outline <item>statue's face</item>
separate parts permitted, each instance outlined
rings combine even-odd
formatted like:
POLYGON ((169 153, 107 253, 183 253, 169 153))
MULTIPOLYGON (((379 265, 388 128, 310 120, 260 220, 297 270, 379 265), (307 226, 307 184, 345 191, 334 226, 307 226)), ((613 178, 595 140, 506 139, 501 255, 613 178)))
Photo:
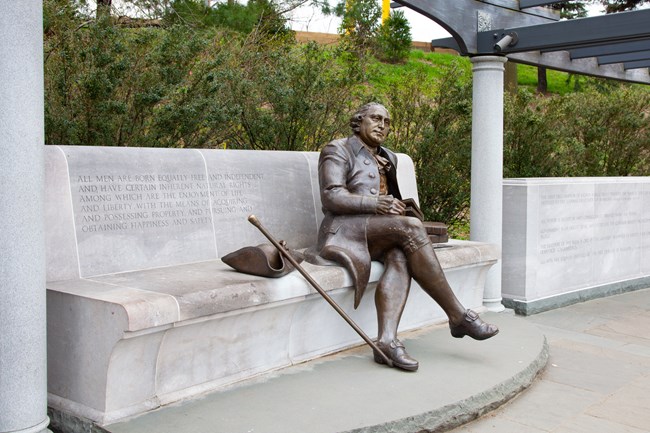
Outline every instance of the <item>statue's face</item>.
POLYGON ((385 141, 390 129, 390 117, 386 109, 381 106, 374 106, 369 110, 361 121, 359 131, 359 136, 366 145, 375 148, 379 146, 385 141))

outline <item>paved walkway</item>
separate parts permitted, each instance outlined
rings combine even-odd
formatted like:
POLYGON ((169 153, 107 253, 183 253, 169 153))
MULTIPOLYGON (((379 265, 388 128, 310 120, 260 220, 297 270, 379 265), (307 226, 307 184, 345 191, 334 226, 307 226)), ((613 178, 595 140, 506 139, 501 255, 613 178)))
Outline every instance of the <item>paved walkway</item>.
POLYGON ((650 288, 575 305, 524 318, 508 313, 483 315, 500 326, 501 334, 484 342, 451 339, 447 326, 439 326, 403 336, 410 353, 422 364, 418 373, 407 373, 373 364, 369 348, 362 347, 288 369, 204 398, 167 407, 128 421, 105 427, 112 433, 253 433, 412 432, 443 431, 468 421, 503 403, 532 382, 532 386, 498 409, 452 431, 456 433, 542 433, 588 433, 650 432, 650 288), (550 358, 541 375, 533 379, 550 353, 550 358))
POLYGON ((531 387, 507 404, 480 419, 451 431, 455 433, 543 433, 635 433, 650 432, 650 288, 639 291, 595 300, 527 317, 526 321, 534 324, 546 335, 550 345, 550 358, 546 369, 531 387))

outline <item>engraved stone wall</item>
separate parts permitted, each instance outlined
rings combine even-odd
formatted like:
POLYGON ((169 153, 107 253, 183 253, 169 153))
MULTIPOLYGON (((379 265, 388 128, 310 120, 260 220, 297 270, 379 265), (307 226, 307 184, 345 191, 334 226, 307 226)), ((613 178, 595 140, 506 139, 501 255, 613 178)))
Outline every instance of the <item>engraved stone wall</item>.
POLYGON ((313 196, 312 177, 309 160, 318 156, 294 152, 259 152, 243 151, 47 146, 46 155, 48 169, 46 190, 48 215, 51 220, 48 229, 48 280, 54 280, 97 275, 215 259, 244 246, 268 242, 246 219, 254 212, 277 237, 289 241, 292 248, 307 247, 315 242, 318 227, 316 203, 313 196), (70 246, 70 238, 77 240, 70 246))
POLYGON ((276 238, 287 240, 292 248, 304 248, 315 244, 318 225, 316 213, 321 211, 316 206, 311 183, 317 183, 316 173, 312 174, 307 160, 308 154, 296 152, 256 151, 248 152, 244 159, 241 151, 201 151, 206 161, 210 202, 209 210, 214 218, 214 230, 218 251, 220 257, 243 246, 268 242, 258 230, 247 221, 249 214, 255 214, 276 238))
POLYGON ((509 179, 504 182, 504 223, 503 266, 504 274, 503 297, 516 299, 537 299, 605 284, 650 276, 650 178, 577 178, 573 179, 509 179))
POLYGON ((204 215, 204 209, 209 208, 208 184, 203 159, 197 152, 185 152, 179 149, 159 149, 64 147, 64 151, 68 165, 70 189, 81 276, 95 275, 216 258, 215 248, 210 217, 204 215))

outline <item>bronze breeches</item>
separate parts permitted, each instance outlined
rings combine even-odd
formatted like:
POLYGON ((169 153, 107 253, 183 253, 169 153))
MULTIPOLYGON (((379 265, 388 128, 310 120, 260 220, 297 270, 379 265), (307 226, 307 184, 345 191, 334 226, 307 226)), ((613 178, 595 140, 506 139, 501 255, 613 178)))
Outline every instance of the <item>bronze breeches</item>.
POLYGON ((396 248, 400 249, 408 256, 417 251, 424 246, 430 244, 426 230, 417 218, 395 215, 373 215, 368 218, 366 224, 366 236, 370 254, 373 260, 378 260, 382 261, 384 255, 389 251, 396 248))

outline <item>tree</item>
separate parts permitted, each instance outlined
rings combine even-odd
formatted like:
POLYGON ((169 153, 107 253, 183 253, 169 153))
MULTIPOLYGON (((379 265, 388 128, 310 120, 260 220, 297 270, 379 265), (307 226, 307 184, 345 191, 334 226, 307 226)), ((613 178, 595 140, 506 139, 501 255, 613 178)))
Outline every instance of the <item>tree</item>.
POLYGON ((168 25, 180 24, 196 28, 227 28, 245 34, 249 34, 255 29, 267 34, 289 33, 289 29, 286 24, 286 20, 278 10, 276 4, 267 0, 250 0, 245 5, 234 2, 227 2, 218 4, 214 7, 206 6, 201 0, 173 0, 163 18, 168 25))
MULTIPOLYGON (((174 8, 173 4, 179 2, 176 0, 121 0, 119 9, 114 3, 113 8, 117 10, 122 15, 145 17, 151 19, 160 19, 172 13, 174 8)), ((284 16, 289 12, 299 7, 308 3, 320 9, 326 13, 330 13, 330 8, 327 0, 270 0, 268 3, 276 10, 279 15, 284 16)), ((199 4, 207 9, 218 8, 225 5, 232 7, 238 5, 244 7, 248 4, 248 0, 239 2, 235 0, 218 1, 198 0, 188 0, 199 4)))
MULTIPOLYGON (((573 1, 567 2, 553 4, 552 7, 554 10, 558 10, 562 19, 572 19, 579 18, 587 16, 586 2, 582 1, 573 1)), ((592 3, 595 0, 591 0, 592 3)))
POLYGON ((640 6, 650 2, 647 0, 597 0, 605 7, 605 11, 607 14, 637 9, 640 6))
POLYGON ((339 32, 344 49, 353 55, 362 75, 365 75, 365 59, 368 55, 373 50, 380 22, 381 14, 381 9, 377 0, 345 0, 337 5, 334 12, 343 19, 339 28, 339 32))
POLYGON ((103 18, 105 17, 109 17, 112 3, 112 0, 97 0, 97 6, 96 15, 98 20, 103 18))
POLYGON ((411 48, 412 40, 409 23, 403 12, 398 10, 391 13, 389 17, 382 23, 377 36, 377 53, 380 58, 391 63, 398 63, 402 62, 407 58, 411 48))

